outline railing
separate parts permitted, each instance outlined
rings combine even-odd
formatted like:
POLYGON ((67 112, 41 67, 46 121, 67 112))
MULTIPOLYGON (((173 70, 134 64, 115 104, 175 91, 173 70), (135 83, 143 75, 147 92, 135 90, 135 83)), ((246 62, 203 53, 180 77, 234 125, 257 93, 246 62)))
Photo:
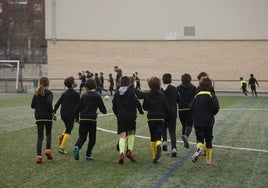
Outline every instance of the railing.
MULTIPOLYGON (((19 79, 19 87, 17 91, 16 90, 15 86, 16 82, 16 78, 0 78, 0 93, 10 93, 21 92, 30 93, 34 92, 38 84, 38 78, 25 78, 19 79)), ((241 92, 240 87, 240 81, 238 80, 213 80, 213 85, 215 89, 216 92, 241 92)), ((66 88, 63 83, 64 82, 64 78, 50 78, 50 89, 53 91, 64 91, 66 88)), ((260 87, 257 87, 257 91, 260 93, 268 93, 268 80, 258 80, 260 87)), ((147 79, 141 79, 141 86, 143 90, 148 90, 148 88, 147 79)), ((178 79, 173 79, 172 85, 177 86, 182 82, 178 79)), ((105 80, 104 87, 106 90, 109 86, 108 80, 106 78, 105 80)), ((77 85, 77 90, 79 90, 80 80, 76 79, 75 81, 77 85)), ((196 80, 191 81, 194 85, 198 85, 198 81, 196 80)))
POLYGON ((0 59, 3 60, 19 60, 24 63, 39 63, 46 64, 47 62, 47 49, 45 48, 24 48, 16 47, 8 48, 0 47, 0 59))

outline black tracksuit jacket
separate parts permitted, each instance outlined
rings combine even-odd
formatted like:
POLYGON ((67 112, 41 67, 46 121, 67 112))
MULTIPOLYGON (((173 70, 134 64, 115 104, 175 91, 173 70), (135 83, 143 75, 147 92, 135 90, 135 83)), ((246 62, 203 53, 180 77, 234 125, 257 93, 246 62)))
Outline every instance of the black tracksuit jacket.
POLYGON ((98 94, 94 91, 88 91, 82 95, 77 106, 75 110, 75 112, 76 118, 80 112, 80 119, 97 119, 97 110, 99 107, 100 112, 104 114, 108 113, 107 112, 106 108, 100 95, 98 94))
POLYGON ((162 92, 158 91, 159 92, 153 92, 151 91, 146 94, 146 95, 143 102, 143 109, 148 112, 147 115, 148 120, 153 119, 165 119, 169 109, 167 100, 165 96, 162 92))
POLYGON ((219 109, 219 104, 217 98, 214 93, 213 93, 209 91, 200 91, 194 98, 194 99, 191 105, 192 116, 193 118, 194 127, 212 127, 214 123, 214 115, 216 115, 218 113, 219 109))
POLYGON ((34 95, 32 99, 31 108, 35 109, 35 118, 37 121, 44 120, 52 120, 53 107, 52 106, 53 97, 53 93, 49 90, 48 89, 45 95, 45 96, 38 95, 34 95))
POLYGON ((173 85, 168 85, 165 91, 162 87, 161 89, 161 93, 162 91, 165 95, 168 103, 168 113, 166 118, 176 118, 177 116, 177 104, 179 101, 179 97, 176 87, 172 86, 173 85))
POLYGON ((190 105, 194 97, 197 93, 197 88, 193 85, 191 83, 189 84, 182 84, 177 87, 177 91, 178 91, 180 97, 179 98, 179 108, 180 112, 182 110, 190 110, 190 105))
POLYGON ((121 95, 119 92, 119 90, 117 90, 112 101, 113 106, 112 108, 114 113, 118 119, 125 120, 135 121, 137 117, 137 108, 140 114, 143 114, 143 111, 141 105, 134 92, 134 91, 129 88, 125 91, 125 93, 121 95))
POLYGON ((79 93, 77 92, 73 89, 67 89, 61 96, 57 102, 54 106, 54 113, 56 113, 56 112, 60 105, 61 105, 61 115, 62 119, 68 119, 73 120, 79 117, 75 117, 75 112, 74 112, 77 105, 79 101, 80 97, 79 93))

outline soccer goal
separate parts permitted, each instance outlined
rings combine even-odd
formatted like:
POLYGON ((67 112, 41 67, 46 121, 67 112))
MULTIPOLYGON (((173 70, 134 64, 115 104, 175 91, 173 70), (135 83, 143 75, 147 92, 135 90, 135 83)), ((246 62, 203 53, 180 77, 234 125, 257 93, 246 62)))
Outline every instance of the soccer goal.
POLYGON ((18 92, 19 80, 20 63, 20 61, 18 60, 0 60, 0 68, 13 68, 15 69, 16 67, 16 82, 15 86, 16 92, 18 92))

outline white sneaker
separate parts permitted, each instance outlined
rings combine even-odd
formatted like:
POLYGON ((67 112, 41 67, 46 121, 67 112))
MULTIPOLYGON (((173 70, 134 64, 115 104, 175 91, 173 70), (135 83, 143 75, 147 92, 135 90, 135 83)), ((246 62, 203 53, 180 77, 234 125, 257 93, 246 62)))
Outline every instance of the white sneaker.
POLYGON ((203 148, 199 148, 199 150, 198 148, 194 154, 193 154, 192 158, 192 162, 196 163, 195 162, 199 159, 198 158, 201 154, 203 150, 203 148))

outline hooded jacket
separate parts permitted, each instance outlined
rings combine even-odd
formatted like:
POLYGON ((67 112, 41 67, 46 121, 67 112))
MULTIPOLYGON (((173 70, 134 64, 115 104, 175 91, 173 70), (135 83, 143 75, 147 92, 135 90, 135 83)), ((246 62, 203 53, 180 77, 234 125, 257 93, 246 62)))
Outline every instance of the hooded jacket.
POLYGON ((166 118, 176 118, 177 116, 177 104, 179 101, 179 97, 176 87, 173 86, 168 84, 168 85, 165 86, 167 87, 163 87, 162 86, 161 91, 164 93, 168 103, 168 113, 166 118))
POLYGON ((106 108, 100 95, 98 94, 94 91, 88 91, 82 95, 77 106, 75 110, 76 117, 78 117, 79 112, 80 114, 80 119, 96 119, 97 117, 97 110, 99 107, 100 112, 104 114, 108 113, 107 112, 106 108))
POLYGON ((140 103, 135 94, 130 88, 126 87, 120 87, 118 91, 114 94, 114 97, 112 101, 113 106, 112 108, 114 113, 118 119, 134 121, 137 117, 137 108, 140 114, 143 114, 143 111, 140 103))
POLYGON ((194 98, 192 105, 191 103, 191 108, 194 126, 195 127, 212 127, 214 123, 214 115, 216 115, 218 113, 219 109, 219 104, 217 98, 214 93, 213 93, 209 91, 200 91, 194 98))
POLYGON ((68 119, 73 120, 75 117, 75 113, 74 111, 79 101, 80 97, 79 93, 78 93, 73 89, 67 89, 61 96, 57 102, 54 106, 54 113, 56 113, 56 112, 60 105, 61 105, 61 111, 60 111, 62 119, 68 119))
POLYGON ((147 117, 150 121, 150 119, 165 119, 168 112, 168 104, 167 100, 165 96, 162 92, 155 92, 149 91, 151 92, 148 92, 144 99, 143 104, 143 109, 149 113, 147 113, 147 117))
POLYGON ((177 87, 177 89, 179 96, 179 101, 178 106, 179 104, 179 110, 181 111, 186 110, 190 110, 190 105, 194 97, 197 93, 197 88, 193 85, 190 83, 188 84, 182 84, 177 87))
POLYGON ((49 90, 48 89, 45 95, 46 96, 38 95, 34 95, 32 99, 31 108, 35 109, 35 119, 38 120, 52 120, 53 107, 52 106, 53 97, 53 93, 49 90))

